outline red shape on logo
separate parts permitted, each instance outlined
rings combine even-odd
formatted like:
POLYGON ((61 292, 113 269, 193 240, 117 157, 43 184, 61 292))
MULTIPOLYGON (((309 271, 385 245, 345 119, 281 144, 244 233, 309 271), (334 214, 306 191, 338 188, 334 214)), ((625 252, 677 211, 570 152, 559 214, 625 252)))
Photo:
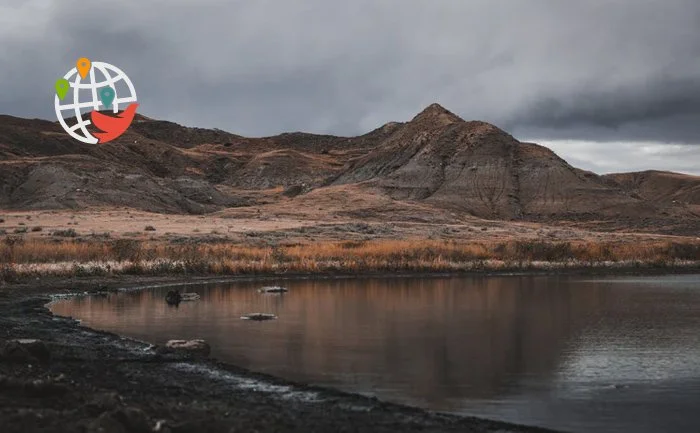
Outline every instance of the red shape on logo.
POLYGON ((103 114, 98 111, 91 111, 91 117, 92 123, 103 132, 93 133, 98 139, 101 144, 108 142, 122 135, 128 128, 132 122, 139 104, 135 103, 132 103, 121 113, 114 117, 103 114))

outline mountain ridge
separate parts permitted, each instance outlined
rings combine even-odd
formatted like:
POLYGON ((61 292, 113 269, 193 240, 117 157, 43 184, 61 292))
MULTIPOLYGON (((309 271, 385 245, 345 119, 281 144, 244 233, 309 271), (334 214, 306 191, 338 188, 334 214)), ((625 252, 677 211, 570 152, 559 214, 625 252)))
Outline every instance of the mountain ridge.
POLYGON ((139 115, 128 132, 115 141, 102 145, 85 145, 69 138, 56 122, 0 115, 0 207, 7 209, 80 209, 98 207, 126 207, 164 213, 212 213, 229 207, 256 206, 295 199, 315 189, 322 197, 326 188, 344 189, 378 199, 383 195, 398 207, 413 203, 447 213, 487 219, 532 221, 573 224, 588 223, 611 229, 657 230, 686 232, 699 226, 700 178, 628 173, 602 176, 573 167, 547 147, 520 141, 496 126, 482 121, 467 121, 438 104, 431 104, 407 122, 390 122, 360 136, 350 137, 294 132, 259 138, 249 138, 216 129, 192 128, 139 115), (654 185, 662 180, 666 186, 660 189, 654 185), (678 198, 660 201, 660 195, 678 198))

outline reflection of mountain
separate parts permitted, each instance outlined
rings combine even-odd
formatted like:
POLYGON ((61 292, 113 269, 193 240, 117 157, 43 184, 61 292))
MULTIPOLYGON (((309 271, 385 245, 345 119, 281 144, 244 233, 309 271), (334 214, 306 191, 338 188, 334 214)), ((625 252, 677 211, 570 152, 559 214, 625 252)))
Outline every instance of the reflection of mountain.
POLYGON ((513 390, 524 375, 546 380, 558 366, 563 346, 581 327, 587 315, 602 308, 606 302, 604 290, 574 290, 566 279, 531 277, 505 278, 383 279, 291 282, 288 296, 259 295, 249 283, 230 290, 223 286, 197 289, 204 301, 168 308, 163 300, 166 289, 56 305, 53 311, 82 318, 90 325, 154 341, 176 338, 205 338, 211 342, 216 356, 250 368, 300 380, 335 385, 348 389, 370 391, 375 388, 385 397, 414 401, 445 409, 451 399, 495 397, 513 390), (276 312, 281 318, 275 322, 253 324, 238 320, 239 315, 254 311, 276 312))

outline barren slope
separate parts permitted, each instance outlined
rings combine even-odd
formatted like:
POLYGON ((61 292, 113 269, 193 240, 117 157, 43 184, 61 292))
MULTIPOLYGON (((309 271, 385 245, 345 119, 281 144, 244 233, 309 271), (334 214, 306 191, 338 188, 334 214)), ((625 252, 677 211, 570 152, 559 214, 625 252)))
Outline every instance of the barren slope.
POLYGON ((604 177, 646 200, 676 206, 687 206, 700 215, 700 176, 695 176, 663 171, 646 171, 638 172, 610 174, 604 177))
POLYGON ((378 147, 369 153, 352 161, 334 183, 341 184, 362 182, 379 187, 395 199, 419 201, 464 212, 484 218, 513 219, 592 219, 616 216, 636 216, 657 211, 653 204, 632 196, 618 186, 607 183, 597 175, 575 169, 548 149, 534 144, 520 142, 495 126, 482 122, 466 122, 435 103, 410 121, 400 127, 378 147))
POLYGON ((340 137, 296 132, 261 138, 247 138, 219 130, 191 128, 138 115, 131 129, 119 139, 104 145, 85 145, 69 138, 55 122, 0 116, 0 209, 74 209, 128 207, 150 212, 181 213, 207 213, 248 206, 254 214, 268 208, 291 214, 323 217, 309 210, 323 205, 333 210, 325 216, 392 221, 458 221, 473 218, 533 221, 601 229, 654 231, 666 233, 691 234, 700 232, 700 182, 697 177, 655 172, 601 176, 574 168, 548 149, 531 143, 522 143, 492 124, 464 120, 435 103, 406 123, 389 123, 359 137, 340 137))

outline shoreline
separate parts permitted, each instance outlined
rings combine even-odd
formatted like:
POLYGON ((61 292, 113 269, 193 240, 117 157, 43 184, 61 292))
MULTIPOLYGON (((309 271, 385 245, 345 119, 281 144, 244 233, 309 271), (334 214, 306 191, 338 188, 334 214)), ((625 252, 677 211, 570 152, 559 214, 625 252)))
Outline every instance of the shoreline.
POLYGON ((651 264, 618 266, 582 266, 536 267, 513 269, 478 269, 443 271, 418 270, 398 271, 364 271, 360 272, 328 271, 306 272, 274 272, 230 274, 161 274, 149 275, 127 274, 76 276, 65 277, 60 276, 25 277, 12 282, 0 281, 0 296, 8 290, 30 289, 33 293, 59 291, 71 286, 79 290, 90 288, 94 291, 105 289, 113 290, 122 288, 115 286, 130 285, 124 290, 137 290, 158 287, 234 281, 304 279, 388 278, 435 278, 473 276, 489 277, 494 276, 628 276, 675 275, 700 273, 700 261, 681 266, 660 266, 651 264))
POLYGON ((259 431, 393 431, 554 432, 546 429, 509 424, 498 421, 432 412, 333 389, 298 383, 255 372, 213 359, 202 360, 179 354, 161 354, 146 349, 149 344, 112 333, 80 326, 76 320, 53 315, 47 307, 56 296, 83 295, 102 290, 144 290, 155 287, 251 280, 322 278, 357 278, 478 276, 567 275, 609 276, 620 275, 660 275, 698 273, 699 268, 662 268, 630 269, 570 269, 553 271, 428 273, 424 272, 350 274, 340 273, 267 274, 230 276, 135 276, 60 278, 45 278, 0 286, 0 346, 9 339, 34 338, 44 341, 52 355, 48 364, 0 362, 0 424, 10 426, 8 432, 61 431, 98 431, 97 427, 119 423, 137 422, 151 432, 160 421, 161 431, 174 433, 259 431), (62 425, 60 430, 45 429, 51 425, 62 425))
MULTIPOLYGON (((214 282, 222 278, 199 278, 186 281, 181 278, 121 278, 117 281, 99 282, 94 278, 81 281, 68 280, 8 286, 0 289, 0 344, 9 339, 29 338, 42 340, 52 353, 49 363, 0 361, 0 424, 10 427, 6 432, 62 431, 94 431, 121 423, 127 430, 102 430, 106 432, 119 431, 153 431, 160 424, 159 431, 174 433, 272 431, 390 431, 549 432, 554 430, 510 424, 498 421, 432 412, 333 389, 298 383, 255 372, 213 359, 198 359, 179 354, 159 354, 146 348, 149 344, 112 333, 80 326, 76 320, 53 315, 47 307, 55 295, 69 295, 96 284, 108 289, 141 290, 158 285, 214 282), (61 425, 60 429, 52 430, 51 425, 61 425)), ((266 278, 280 278, 269 274, 266 278)))

